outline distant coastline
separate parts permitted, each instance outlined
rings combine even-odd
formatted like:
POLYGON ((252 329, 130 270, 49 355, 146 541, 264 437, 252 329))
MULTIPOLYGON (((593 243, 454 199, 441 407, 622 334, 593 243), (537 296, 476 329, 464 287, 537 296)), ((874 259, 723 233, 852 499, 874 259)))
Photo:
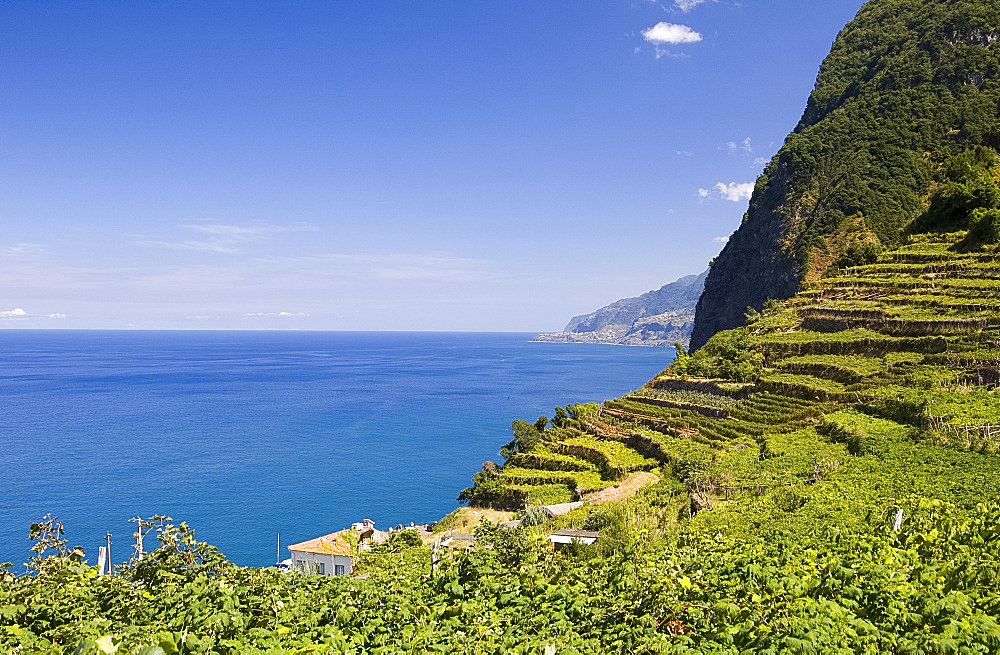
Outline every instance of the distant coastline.
POLYGON ((695 311, 707 275, 707 270, 700 275, 690 275, 637 297, 620 299, 589 314, 574 316, 560 332, 538 334, 531 340, 537 342, 566 343, 585 343, 615 345, 658 347, 672 347, 678 342, 687 348, 694 327, 695 311))
POLYGON ((560 332, 558 333, 539 333, 529 340, 530 343, 563 343, 601 345, 611 345, 629 347, 674 347, 676 342, 679 341, 686 347, 688 340, 687 336, 672 342, 661 340, 654 340, 646 341, 640 340, 633 342, 629 340, 613 339, 605 339, 594 333, 582 333, 560 332))

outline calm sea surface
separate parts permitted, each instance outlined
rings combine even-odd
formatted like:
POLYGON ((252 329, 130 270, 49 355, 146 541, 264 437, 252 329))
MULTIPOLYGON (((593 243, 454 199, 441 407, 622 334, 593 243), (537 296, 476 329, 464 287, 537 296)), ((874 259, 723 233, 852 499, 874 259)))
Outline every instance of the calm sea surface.
POLYGON ((29 554, 28 525, 49 511, 63 520, 71 545, 83 545, 93 562, 106 531, 111 531, 115 561, 130 555, 132 516, 164 513, 191 523, 200 538, 218 546, 231 560, 246 566, 274 563, 277 532, 284 545, 334 531, 367 516, 379 527, 438 519, 457 506, 456 497, 486 459, 499 459, 498 448, 509 440, 512 419, 551 416, 554 405, 609 399, 640 386, 674 359, 672 349, 529 343, 529 334, 22 331, 0 331, 0 561, 24 562, 29 554))

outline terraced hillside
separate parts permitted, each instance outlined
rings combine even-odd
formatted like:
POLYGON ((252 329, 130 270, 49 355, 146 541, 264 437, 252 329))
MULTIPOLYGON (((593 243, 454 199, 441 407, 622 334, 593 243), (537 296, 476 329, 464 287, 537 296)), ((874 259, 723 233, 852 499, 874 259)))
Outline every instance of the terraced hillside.
POLYGON ((996 246, 971 249, 966 232, 917 235, 871 264, 838 269, 789 301, 768 304, 762 313, 749 311, 747 327, 718 334, 694 355, 681 351, 673 365, 639 390, 603 404, 558 408, 553 424, 515 422, 515 440, 503 450, 505 466, 487 465, 464 496, 477 505, 508 508, 585 498, 590 491, 614 484, 633 470, 661 468, 682 520, 693 515, 731 530, 734 511, 742 523, 763 511, 773 526, 774 515, 853 513, 879 500, 914 495, 939 497, 965 507, 1000 491, 1000 478, 994 474, 1000 464, 1000 397, 995 390, 1000 382, 1000 252, 996 246))

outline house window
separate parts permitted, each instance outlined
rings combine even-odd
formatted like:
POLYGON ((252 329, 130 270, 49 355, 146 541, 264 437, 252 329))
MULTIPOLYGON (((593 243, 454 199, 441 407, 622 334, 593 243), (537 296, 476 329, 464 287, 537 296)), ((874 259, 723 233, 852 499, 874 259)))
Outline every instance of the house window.
POLYGON ((343 565, 335 565, 335 575, 340 576, 345 575, 345 566, 343 565))
POLYGON ((325 563, 321 562, 317 562, 316 565, 316 570, 317 574, 321 575, 325 575, 325 563))

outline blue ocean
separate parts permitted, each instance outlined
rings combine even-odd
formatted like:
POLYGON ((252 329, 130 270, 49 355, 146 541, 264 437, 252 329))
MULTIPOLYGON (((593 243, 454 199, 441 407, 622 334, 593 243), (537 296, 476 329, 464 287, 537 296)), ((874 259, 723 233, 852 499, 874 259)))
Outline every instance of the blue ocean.
POLYGON ((499 460, 498 448, 510 439, 510 421, 552 415, 553 406, 613 398, 641 385, 673 360, 673 350, 592 345, 529 343, 530 334, 460 333, 33 331, 0 331, 0 562, 24 563, 29 555, 28 525, 48 512, 62 519, 71 545, 83 545, 93 562, 106 532, 112 532, 114 560, 123 561, 131 552, 132 517, 163 513, 191 524, 199 538, 218 546, 232 562, 259 567, 275 563, 277 534, 285 545, 337 530, 366 517, 381 527, 439 519, 457 506, 456 497, 486 459, 499 460))

